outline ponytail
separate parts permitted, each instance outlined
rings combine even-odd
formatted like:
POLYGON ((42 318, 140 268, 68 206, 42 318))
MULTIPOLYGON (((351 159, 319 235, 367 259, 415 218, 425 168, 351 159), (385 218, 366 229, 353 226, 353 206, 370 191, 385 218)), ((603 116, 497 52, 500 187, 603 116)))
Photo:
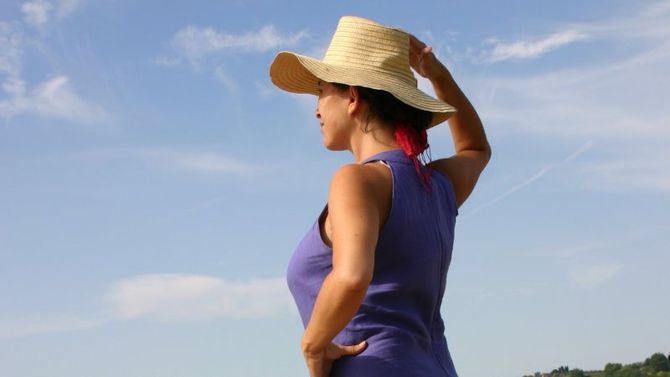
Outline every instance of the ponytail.
POLYGON ((425 189, 428 191, 430 190, 430 182, 432 169, 428 166, 423 152, 427 150, 429 155, 429 145, 427 141, 427 133, 425 128, 420 131, 418 131, 413 127, 405 123, 401 123, 396 125, 394 132, 396 140, 406 154, 413 162, 417 173, 425 189), (422 172, 422 164, 424 168, 422 172))

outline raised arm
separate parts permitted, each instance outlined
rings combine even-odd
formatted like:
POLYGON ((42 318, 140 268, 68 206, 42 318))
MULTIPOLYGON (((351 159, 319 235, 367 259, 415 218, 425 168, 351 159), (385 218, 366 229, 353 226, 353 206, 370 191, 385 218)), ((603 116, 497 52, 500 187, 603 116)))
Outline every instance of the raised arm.
POLYGON ((417 73, 430 80, 438 99, 453 105, 458 111, 448 119, 448 121, 455 147, 455 154, 448 158, 433 161, 430 166, 447 175, 453 183, 457 203, 459 207, 467 198, 473 190, 478 179, 491 157, 491 148, 486 137, 482 123, 473 106, 458 86, 449 71, 434 55, 431 48, 413 36, 410 36, 410 64, 417 73))

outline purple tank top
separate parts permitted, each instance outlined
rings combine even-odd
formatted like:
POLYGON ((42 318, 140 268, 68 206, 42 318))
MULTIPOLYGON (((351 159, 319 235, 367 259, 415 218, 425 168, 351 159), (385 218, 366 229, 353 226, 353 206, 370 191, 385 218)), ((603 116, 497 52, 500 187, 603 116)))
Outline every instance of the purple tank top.
MULTIPOLYGON (((374 274, 362 305, 349 323, 334 339, 335 343, 348 345, 367 340, 367 348, 359 355, 342 357, 334 362, 331 377, 359 376, 374 377, 408 377, 457 376, 449 351, 444 333, 445 328, 440 312, 453 247, 455 220, 458 213, 453 189, 449 178, 437 171, 432 172, 430 191, 425 190, 412 162, 400 148, 375 154, 361 162, 384 161, 391 169, 393 177, 392 205, 387 220, 382 226, 375 252, 374 274)), ((319 230, 319 221, 327 211, 327 204, 292 255, 287 270, 287 282, 298 308, 304 327, 308 324, 317 295, 326 275, 332 270, 332 249, 324 243, 319 230)))

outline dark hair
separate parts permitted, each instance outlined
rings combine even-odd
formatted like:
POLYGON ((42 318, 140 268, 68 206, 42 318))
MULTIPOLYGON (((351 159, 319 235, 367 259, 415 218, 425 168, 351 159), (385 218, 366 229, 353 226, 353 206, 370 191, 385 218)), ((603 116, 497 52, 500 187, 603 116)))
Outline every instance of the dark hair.
MULTIPOLYGON (((429 148, 426 130, 432 120, 432 113, 427 111, 415 108, 401 101, 388 92, 369 88, 356 86, 360 96, 369 106, 369 115, 393 127, 394 136, 406 155, 412 159, 417 173, 426 190, 430 191, 430 182, 431 168, 427 166, 427 162, 422 156, 423 152, 429 148)), ((336 88, 343 91, 350 88, 348 84, 332 83, 336 88)), ((364 132, 368 131, 366 122, 364 132)))
MULTIPOLYGON (((398 124, 408 124, 418 132, 425 130, 432 120, 432 113, 415 108, 401 101, 388 92, 385 91, 356 86, 361 98, 368 104, 371 116, 375 117, 379 120, 394 127, 398 124)), ((341 90, 345 90, 349 89, 350 85, 338 83, 331 83, 341 90)))

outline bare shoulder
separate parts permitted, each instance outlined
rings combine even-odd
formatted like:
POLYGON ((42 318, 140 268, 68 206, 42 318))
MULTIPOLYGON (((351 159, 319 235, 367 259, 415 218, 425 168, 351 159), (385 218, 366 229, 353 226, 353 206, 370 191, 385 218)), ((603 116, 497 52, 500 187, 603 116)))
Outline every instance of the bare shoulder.
POLYGON ((328 202, 330 213, 338 209, 330 207, 336 207, 351 214, 366 212, 368 216, 373 215, 378 216, 382 222, 387 215, 392 193, 392 177, 389 168, 380 163, 369 163, 367 164, 348 164, 341 167, 335 172, 331 181, 328 202))
POLYGON ((434 169, 447 176, 450 180, 453 186, 456 200, 458 208, 462 205, 472 192, 482 172, 488 163, 491 157, 491 151, 486 151, 466 150, 458 153, 448 158, 440 159, 430 162, 429 166, 434 169))
POLYGON ((340 194, 355 195, 363 199, 368 199, 378 196, 389 189, 391 184, 391 173, 389 168, 379 163, 371 163, 367 164, 346 164, 339 168, 334 174, 331 181, 330 190, 340 194))

